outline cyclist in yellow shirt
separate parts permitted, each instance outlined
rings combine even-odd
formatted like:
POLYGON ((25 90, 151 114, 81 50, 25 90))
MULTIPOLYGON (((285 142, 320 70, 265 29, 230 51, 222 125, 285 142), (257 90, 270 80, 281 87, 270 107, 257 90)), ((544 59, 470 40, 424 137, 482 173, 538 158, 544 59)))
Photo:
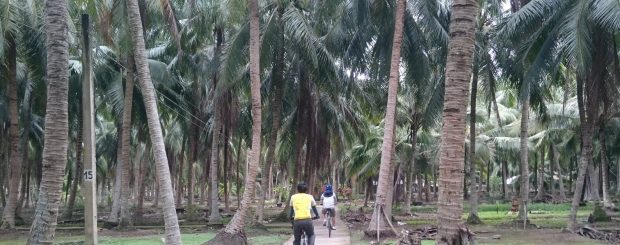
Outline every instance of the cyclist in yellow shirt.
POLYGON ((299 245, 300 243, 302 232, 304 232, 308 238, 308 245, 313 245, 315 238, 312 220, 320 218, 316 207, 316 203, 312 195, 306 194, 307 190, 307 187, 305 183, 301 183, 297 185, 298 193, 293 195, 291 198, 290 203, 291 208, 289 214, 290 219, 293 220, 294 238, 293 245, 299 245))

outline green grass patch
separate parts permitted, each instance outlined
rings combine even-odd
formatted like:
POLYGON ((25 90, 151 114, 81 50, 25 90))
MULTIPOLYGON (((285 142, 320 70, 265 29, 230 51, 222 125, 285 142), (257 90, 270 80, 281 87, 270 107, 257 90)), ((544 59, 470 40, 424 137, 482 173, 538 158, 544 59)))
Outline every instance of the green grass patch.
MULTIPOLYGON (((570 203, 556 204, 533 203, 527 206, 529 212, 528 217, 532 223, 544 228, 565 228, 570 210, 570 203)), ((510 223, 516 219, 516 214, 506 215, 511 207, 511 203, 502 203, 498 204, 483 204, 479 206, 478 216, 487 225, 495 226, 510 223)), ((437 213, 436 206, 428 206, 420 206, 412 207, 413 213, 437 213)), ((436 225, 436 220, 414 219, 405 222, 411 225, 417 226, 430 225, 436 225)), ((578 219, 584 219, 593 211, 593 205, 589 204, 585 207, 581 207, 577 213, 578 219)), ((462 217, 465 222, 469 214, 469 205, 465 205, 464 210, 465 211, 462 217)))
MULTIPOLYGON (((132 237, 118 237, 100 236, 98 240, 100 245, 153 245, 164 244, 161 239, 164 237, 164 233, 159 235, 140 236, 132 237)), ((249 237, 250 244, 258 245, 281 244, 289 238, 289 235, 285 235, 269 233, 268 235, 262 235, 249 237)), ((215 232, 207 232, 209 233, 182 234, 182 240, 184 245, 199 245, 211 239, 215 236, 215 232)), ((81 244, 84 240, 84 236, 57 236, 54 244, 65 245, 81 244)), ((4 240, 0 241, 0 245, 26 244, 26 238, 21 239, 11 240, 4 240)))

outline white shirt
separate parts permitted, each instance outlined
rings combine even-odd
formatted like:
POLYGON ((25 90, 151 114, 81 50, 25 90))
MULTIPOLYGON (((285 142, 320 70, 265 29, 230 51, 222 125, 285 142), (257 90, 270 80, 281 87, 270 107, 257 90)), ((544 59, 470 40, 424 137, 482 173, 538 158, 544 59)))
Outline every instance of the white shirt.
POLYGON ((321 196, 321 200, 323 205, 323 208, 335 208, 336 198, 335 194, 331 194, 333 195, 330 197, 325 197, 323 193, 321 196))

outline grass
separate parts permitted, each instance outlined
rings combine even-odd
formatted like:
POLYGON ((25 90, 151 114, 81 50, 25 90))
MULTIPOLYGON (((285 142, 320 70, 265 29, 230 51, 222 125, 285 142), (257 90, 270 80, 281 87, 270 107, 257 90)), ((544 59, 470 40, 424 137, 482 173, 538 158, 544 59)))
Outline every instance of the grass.
MULTIPOLYGON (((543 228, 561 228, 565 227, 570 210, 570 203, 556 204, 533 203, 528 206, 529 213, 528 217, 532 223, 543 228)), ((478 213, 479 217, 486 225, 495 226, 510 223, 516 218, 516 214, 505 214, 511 209, 511 204, 505 203, 503 204, 483 204, 479 206, 478 213)), ((436 206, 417 206, 412 208, 413 213, 435 213, 437 210, 436 206)), ((431 220, 425 219, 413 219, 406 222, 411 225, 434 225, 436 222, 435 218, 431 220)), ((593 206, 589 204, 585 207, 581 207, 577 214, 579 220, 588 216, 593 211, 593 206)), ((463 215, 463 221, 468 217, 469 213, 465 212, 463 215)), ((470 205, 464 205, 464 211, 468 211, 470 205)))
MULTIPOLYGON (((154 235, 130 237, 122 237, 100 236, 98 240, 100 245, 124 245, 128 244, 135 245, 151 245, 164 244, 161 239, 165 236, 163 234, 159 235, 154 235)), ((281 244, 290 237, 287 235, 275 234, 270 232, 269 234, 249 237, 251 244, 258 245, 281 244)), ((184 245, 196 245, 201 244, 211 239, 215 236, 215 232, 208 232, 206 233, 182 234, 182 240, 184 245)), ((55 244, 64 245, 82 244, 83 240, 83 236, 57 236, 55 239, 55 244)), ((21 239, 9 240, 0 240, 0 245, 26 244, 26 238, 21 239)))

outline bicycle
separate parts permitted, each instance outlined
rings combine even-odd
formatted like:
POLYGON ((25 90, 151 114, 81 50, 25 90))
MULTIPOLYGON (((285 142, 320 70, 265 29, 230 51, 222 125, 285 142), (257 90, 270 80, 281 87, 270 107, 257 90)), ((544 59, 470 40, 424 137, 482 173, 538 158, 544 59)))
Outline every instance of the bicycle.
POLYGON ((332 220, 332 210, 330 209, 328 209, 326 213, 327 222, 327 226, 326 224, 328 231, 328 237, 331 238, 331 233, 333 229, 332 220))
POLYGON ((304 230, 302 233, 300 244, 301 245, 308 245, 308 236, 307 238, 306 234, 304 230))

